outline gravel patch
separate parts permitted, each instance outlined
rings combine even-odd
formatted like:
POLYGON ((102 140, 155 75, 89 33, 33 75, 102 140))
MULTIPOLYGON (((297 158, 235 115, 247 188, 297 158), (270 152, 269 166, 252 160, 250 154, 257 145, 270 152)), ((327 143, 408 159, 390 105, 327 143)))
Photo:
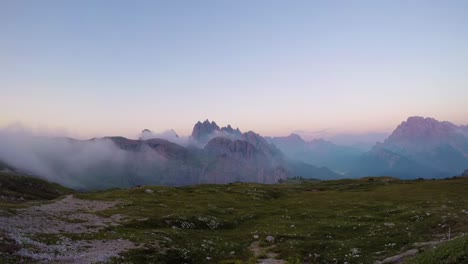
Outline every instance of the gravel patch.
POLYGON ((0 216, 0 227, 8 237, 16 241, 21 248, 17 253, 21 256, 27 257, 35 260, 40 263, 48 263, 52 262, 65 263, 89 263, 102 262, 114 257, 127 250, 138 247, 133 242, 124 239, 104 240, 72 240, 60 234, 74 234, 95 233, 106 227, 119 225, 126 217, 117 214, 107 218, 96 215, 93 213, 112 208, 120 203, 116 202, 92 201, 79 199, 70 194, 63 199, 50 203, 17 210, 16 214, 7 216, 0 216), (34 235, 40 234, 52 234, 60 238, 56 245, 46 244, 40 241, 34 240, 34 235))

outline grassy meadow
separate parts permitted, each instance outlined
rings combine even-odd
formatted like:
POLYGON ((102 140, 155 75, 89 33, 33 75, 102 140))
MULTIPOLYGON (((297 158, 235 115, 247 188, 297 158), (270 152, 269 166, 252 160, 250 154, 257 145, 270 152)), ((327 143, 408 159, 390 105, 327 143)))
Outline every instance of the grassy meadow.
MULTIPOLYGON (((111 263, 257 263, 266 258, 272 258, 289 263, 374 263, 410 250, 418 249, 419 253, 414 257, 403 259, 409 263, 468 263, 468 238, 462 235, 468 232, 468 178, 458 178, 443 180, 420 180, 404 181, 388 177, 378 177, 350 180, 320 181, 290 180, 280 184, 268 185, 249 183, 236 183, 224 185, 206 185, 183 187, 142 186, 129 189, 117 189, 97 192, 75 193, 76 197, 89 200, 119 201, 119 205, 108 210, 91 212, 104 217, 120 214, 126 219, 119 226, 109 226, 97 232, 78 234, 37 234, 32 238, 43 243, 57 244, 64 238, 75 240, 94 240, 127 239, 137 244, 140 248, 132 249, 110 260, 111 263), (449 230, 452 240, 448 242, 449 230)), ((34 196, 34 191, 24 196, 32 200, 3 200, 0 207, 13 215, 16 209, 37 204, 40 197, 34 196)), ((57 193, 66 194, 72 192, 55 185, 44 185, 31 181, 44 187, 37 193, 46 198, 56 197, 57 193)), ((2 195, 18 196, 11 178, 2 181, 2 195), (10 188, 4 187, 10 182, 10 188)), ((21 185, 28 179, 20 178, 21 185)))
POLYGON ((311 181, 295 181, 274 185, 266 185, 243 183, 172 188, 168 187, 140 187, 131 189, 82 194, 81 199, 119 200, 123 202, 120 207, 99 213, 103 215, 123 214, 129 219, 124 225, 108 229, 91 237, 75 238, 84 239, 115 237, 126 238, 141 244, 143 248, 132 250, 124 255, 124 259, 139 262, 232 263, 255 262, 270 251, 276 254, 276 258, 285 260, 291 263, 371 263, 416 247, 420 243, 447 239, 450 227, 452 237, 468 232, 468 179, 404 181, 386 177, 317 182, 311 181), (255 257, 248 247, 257 239, 265 253, 255 257), (273 244, 264 240, 268 236, 275 238, 273 244))

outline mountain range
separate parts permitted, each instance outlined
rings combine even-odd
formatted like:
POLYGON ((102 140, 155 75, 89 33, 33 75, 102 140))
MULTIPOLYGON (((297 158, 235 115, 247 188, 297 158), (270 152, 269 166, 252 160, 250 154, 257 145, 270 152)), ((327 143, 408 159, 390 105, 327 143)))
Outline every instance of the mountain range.
POLYGON ((427 118, 412 116, 400 124, 384 142, 378 142, 368 151, 353 147, 337 145, 329 141, 318 139, 307 141, 303 140, 299 135, 293 134, 286 137, 266 138, 291 158, 319 166, 325 166, 339 173, 344 177, 381 176, 393 176, 406 179, 417 178, 440 178, 458 175, 468 168, 468 126, 458 126, 446 121, 440 122, 433 118, 427 118))
POLYGON ((467 126, 458 126, 446 121, 440 122, 432 118, 415 117, 409 118, 400 124, 384 142, 378 143, 368 152, 361 156, 350 174, 355 176, 360 175, 390 175, 402 178, 438 178, 452 176, 459 174, 468 168, 468 133, 467 126))
POLYGON ((296 134, 292 134, 285 137, 271 137, 267 138, 268 141, 275 145, 288 156, 292 159, 297 160, 318 166, 328 167, 343 175, 347 173, 352 168, 359 158, 359 157, 365 153, 362 149, 348 146, 337 145, 332 142, 322 139, 315 139, 311 141, 306 141, 296 134))
POLYGON ((80 140, 68 138, 8 138, 0 142, 0 169, 16 170, 43 177, 71 188, 80 189, 99 189, 145 185, 167 185, 174 186, 210 183, 219 184, 242 182, 274 183, 292 177, 323 179, 370 176, 393 176, 403 178, 438 178, 458 175, 468 168, 468 126, 457 126, 449 122, 440 122, 432 118, 411 117, 400 124, 384 142, 378 143, 369 151, 347 146, 341 146, 322 139, 307 141, 295 134, 284 137, 264 137, 252 131, 242 133, 239 128, 234 129, 229 125, 222 127, 208 120, 196 123, 189 138, 184 140, 171 130, 158 134, 147 129, 143 130, 138 140, 121 137, 109 137, 80 140))
MULTIPOLYGON (((38 175, 75 189, 98 189, 144 185, 165 185, 174 186, 213 183, 220 184, 242 182, 274 183, 292 177, 326 179, 340 177, 328 168, 321 168, 302 162, 289 159, 274 145, 268 142, 260 135, 252 131, 243 133, 238 129, 233 129, 230 125, 221 128, 215 123, 207 120, 195 124, 189 141, 184 144, 177 144, 168 140, 151 137, 160 135, 145 129, 137 140, 120 137, 107 137, 88 140, 77 140, 69 138, 31 138, 23 152, 17 153, 11 158, 0 157, 9 166, 30 174, 38 175)), ((176 141, 180 138, 172 130, 164 133, 176 141)))

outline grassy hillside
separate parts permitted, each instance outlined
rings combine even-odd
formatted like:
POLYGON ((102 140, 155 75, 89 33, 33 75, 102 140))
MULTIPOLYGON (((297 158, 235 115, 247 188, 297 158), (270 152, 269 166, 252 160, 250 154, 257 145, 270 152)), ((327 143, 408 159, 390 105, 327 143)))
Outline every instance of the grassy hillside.
POLYGON ((53 183, 34 177, 23 175, 13 172, 8 172, 0 172, 0 206, 2 205, 20 203, 33 200, 47 200, 54 199, 62 195, 72 193, 73 191, 60 185, 53 183))
POLYGON ((105 200, 123 200, 125 205, 100 213, 104 215, 122 214, 128 217, 128 221, 121 226, 108 228, 97 234, 71 237, 75 239, 112 238, 125 238, 141 244, 142 248, 132 250, 125 254, 125 259, 144 263, 185 262, 194 263, 215 262, 233 263, 240 260, 255 262, 255 257, 249 248, 254 241, 259 241, 258 247, 262 252, 257 258, 273 253, 279 258, 294 263, 310 262, 315 263, 371 263, 421 246, 416 243, 446 239, 449 225, 453 230, 468 230, 468 210, 468 179, 428 181, 402 181, 391 178, 367 178, 359 180, 345 180, 322 182, 289 183, 274 185, 249 184, 209 185, 179 188, 161 187, 147 187, 83 194, 81 198, 105 200), (267 236, 274 236, 274 243, 265 242, 267 236))
POLYGON ((406 262, 409 264, 424 264, 428 263, 447 264, 451 264, 468 263, 468 237, 465 236, 446 242, 434 249, 425 252, 406 262))

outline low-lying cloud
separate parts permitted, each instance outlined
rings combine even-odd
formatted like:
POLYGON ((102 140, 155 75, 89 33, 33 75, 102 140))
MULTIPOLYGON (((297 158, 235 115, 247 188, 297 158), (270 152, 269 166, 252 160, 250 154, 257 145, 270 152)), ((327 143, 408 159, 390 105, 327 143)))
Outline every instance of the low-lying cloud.
POLYGON ((155 181, 155 174, 161 166, 165 159, 152 149, 147 147, 134 152, 122 150, 109 139, 77 140, 68 138, 37 135, 23 128, 9 128, 0 129, 0 160, 18 169, 23 172, 39 176, 51 181, 76 189, 98 189, 116 187, 126 187, 148 183, 155 181))

